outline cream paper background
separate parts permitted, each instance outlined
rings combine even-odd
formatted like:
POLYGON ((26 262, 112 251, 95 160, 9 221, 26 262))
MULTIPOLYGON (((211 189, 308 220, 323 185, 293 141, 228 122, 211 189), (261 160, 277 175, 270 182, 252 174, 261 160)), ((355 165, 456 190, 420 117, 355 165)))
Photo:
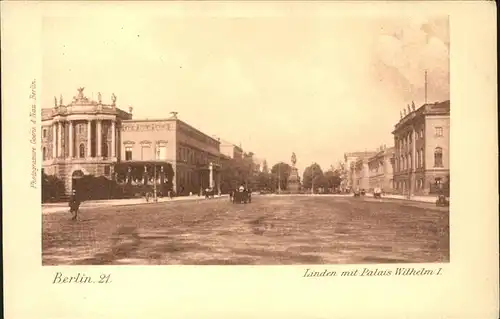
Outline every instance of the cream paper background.
MULTIPOLYGON (((498 318, 498 186, 495 6, 493 2, 387 2, 342 2, 281 3, 275 2, 135 3, 131 2, 69 3, 61 2, 48 3, 2 2, 2 76, 3 218, 5 313, 7 319, 110 318, 404 318, 498 318), (443 267, 443 275, 438 277, 343 277, 301 278, 306 268, 342 271, 364 266, 165 266, 135 266, 41 267, 41 231, 40 190, 30 189, 31 156, 29 112, 31 103, 29 99, 31 81, 36 78, 38 102, 43 88, 41 81, 41 29, 43 16, 81 15, 91 19, 96 13, 112 17, 138 15, 174 16, 191 15, 233 16, 292 15, 343 15, 370 16, 410 14, 416 12, 450 15, 451 129, 452 205, 450 209, 451 263, 426 267, 443 267), (113 283, 105 285, 55 285, 51 283, 57 270, 69 275, 81 272, 94 277, 102 273, 111 273, 113 283)), ((395 269, 396 265, 370 265, 372 269, 395 269)))

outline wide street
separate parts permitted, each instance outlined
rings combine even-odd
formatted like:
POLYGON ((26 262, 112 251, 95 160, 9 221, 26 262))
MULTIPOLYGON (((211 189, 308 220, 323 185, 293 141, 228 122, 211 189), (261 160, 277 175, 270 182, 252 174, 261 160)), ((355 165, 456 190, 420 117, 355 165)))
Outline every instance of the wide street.
POLYGON ((256 195, 250 204, 231 204, 227 198, 207 199, 113 207, 82 208, 79 222, 71 221, 69 212, 43 214, 43 265, 138 264, 144 265, 173 264, 203 264, 207 265, 230 264, 325 264, 449 262, 449 208, 437 208, 434 204, 385 199, 318 196, 260 196, 256 195))

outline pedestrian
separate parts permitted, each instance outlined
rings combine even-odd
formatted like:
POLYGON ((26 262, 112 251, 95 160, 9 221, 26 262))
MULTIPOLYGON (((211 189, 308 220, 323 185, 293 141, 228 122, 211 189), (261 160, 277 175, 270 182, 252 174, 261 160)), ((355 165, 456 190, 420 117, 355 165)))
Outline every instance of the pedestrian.
POLYGON ((80 208, 81 201, 78 194, 74 188, 70 197, 69 204, 70 209, 70 213, 72 213, 72 220, 77 220, 78 216, 79 206, 80 208))

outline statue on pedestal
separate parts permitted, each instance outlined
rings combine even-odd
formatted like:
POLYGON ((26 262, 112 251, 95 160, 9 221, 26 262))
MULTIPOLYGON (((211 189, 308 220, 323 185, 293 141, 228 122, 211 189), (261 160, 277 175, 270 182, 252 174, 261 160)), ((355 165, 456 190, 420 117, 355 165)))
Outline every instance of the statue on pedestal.
POLYGON ((287 187, 288 191, 291 193, 297 193, 300 189, 300 179, 297 168, 295 166, 297 162, 297 158, 295 153, 293 151, 291 158, 291 165, 292 163, 290 174, 288 178, 287 187))

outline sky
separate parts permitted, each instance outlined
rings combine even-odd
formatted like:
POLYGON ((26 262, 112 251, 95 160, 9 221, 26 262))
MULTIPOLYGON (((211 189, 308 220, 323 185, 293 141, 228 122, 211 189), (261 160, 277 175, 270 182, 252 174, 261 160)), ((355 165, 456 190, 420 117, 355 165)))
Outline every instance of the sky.
POLYGON ((50 17, 43 20, 43 72, 42 89, 43 107, 53 107, 55 96, 63 95, 63 103, 69 103, 79 87, 85 87, 86 97, 97 99, 97 93, 101 92, 104 103, 110 103, 112 94, 117 95, 117 106, 125 110, 132 105, 134 118, 166 118, 175 110, 180 119, 209 135, 215 135, 255 153, 256 157, 267 160, 269 167, 279 161, 289 162, 292 152, 296 153, 299 171, 316 161, 324 170, 343 159, 344 152, 372 150, 383 144, 393 146, 392 130, 400 116, 400 111, 413 101, 418 106, 424 103, 424 71, 428 70, 428 103, 449 99, 449 29, 447 17, 406 16, 385 18, 269 17, 244 18, 214 17, 159 18, 142 16, 128 19, 89 17, 50 17))

